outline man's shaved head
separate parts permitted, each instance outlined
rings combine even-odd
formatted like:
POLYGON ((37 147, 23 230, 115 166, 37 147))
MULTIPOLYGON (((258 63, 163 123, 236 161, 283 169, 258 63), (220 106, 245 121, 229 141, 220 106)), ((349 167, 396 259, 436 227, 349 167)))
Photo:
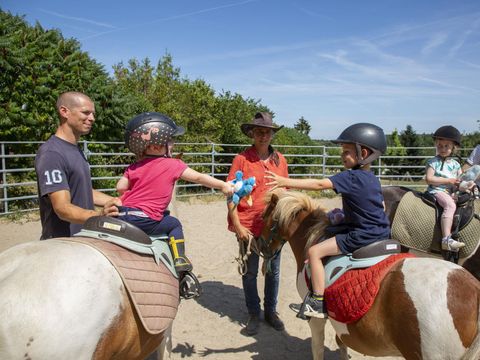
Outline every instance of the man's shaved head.
POLYGON ((60 116, 60 109, 61 107, 65 107, 71 109, 76 107, 80 105, 81 100, 88 100, 88 101, 93 103, 93 101, 86 95, 80 92, 70 91, 68 92, 62 93, 58 98, 56 104, 56 109, 60 116))

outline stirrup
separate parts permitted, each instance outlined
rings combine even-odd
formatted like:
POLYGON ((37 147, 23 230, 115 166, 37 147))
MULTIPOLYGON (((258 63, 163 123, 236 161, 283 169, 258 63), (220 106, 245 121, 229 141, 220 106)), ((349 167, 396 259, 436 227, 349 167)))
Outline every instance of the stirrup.
POLYGON ((308 320, 309 318, 305 315, 306 303, 305 298, 304 300, 299 307, 297 304, 290 304, 289 307, 292 310, 297 313, 296 316, 296 317, 301 319, 304 320, 308 320))
POLYGON ((181 297, 187 300, 198 297, 202 294, 202 288, 196 276, 190 271, 185 272, 181 273, 181 278, 179 284, 179 292, 181 297))

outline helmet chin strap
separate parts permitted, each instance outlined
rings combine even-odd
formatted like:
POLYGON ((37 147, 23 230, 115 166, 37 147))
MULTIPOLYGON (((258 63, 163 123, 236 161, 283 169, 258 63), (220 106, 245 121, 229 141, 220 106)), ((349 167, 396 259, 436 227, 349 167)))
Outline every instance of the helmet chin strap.
POLYGON ((440 171, 442 171, 445 163, 449 158, 453 159, 457 159, 457 161, 461 164, 463 161, 462 157, 457 154, 452 152, 451 154, 445 157, 440 156, 437 150, 436 155, 436 156, 440 157, 442 161, 440 169, 440 171))
POLYGON ((361 146, 357 143, 355 143, 356 150, 358 162, 358 165, 354 168, 360 168, 366 165, 367 164, 366 159, 363 159, 362 154, 362 150, 361 146))
POLYGON ((166 145, 167 150, 166 153, 166 157, 171 158, 173 153, 173 151, 174 141, 170 140, 169 140, 166 145))
POLYGON ((371 150, 371 154, 364 159, 362 156, 362 150, 361 146, 357 143, 355 143, 358 161, 358 167, 360 168, 371 163, 375 160, 381 155, 380 151, 373 149, 369 149, 371 150))

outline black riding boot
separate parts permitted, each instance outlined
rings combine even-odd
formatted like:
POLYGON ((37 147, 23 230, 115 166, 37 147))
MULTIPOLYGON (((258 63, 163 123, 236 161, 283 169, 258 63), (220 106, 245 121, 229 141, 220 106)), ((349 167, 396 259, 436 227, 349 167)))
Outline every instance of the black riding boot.
POLYGON ((193 267, 190 261, 185 254, 185 239, 175 239, 174 237, 170 237, 169 243, 173 257, 175 270, 179 273, 183 272, 192 271, 193 267))
POLYGON ((176 239, 173 237, 171 237, 169 243, 171 250, 174 262, 174 266, 179 278, 179 286, 180 296, 185 299, 189 299, 194 298, 200 296, 202 290, 199 282, 195 275, 192 272, 193 267, 190 261, 185 254, 185 243, 184 239, 176 239))

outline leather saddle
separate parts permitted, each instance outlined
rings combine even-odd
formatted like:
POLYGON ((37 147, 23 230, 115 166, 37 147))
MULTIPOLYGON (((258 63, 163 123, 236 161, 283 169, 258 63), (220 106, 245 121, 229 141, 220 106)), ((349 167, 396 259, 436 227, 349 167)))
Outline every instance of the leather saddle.
POLYGON ((332 284, 346 272, 351 270, 370 267, 378 263, 393 254, 397 254, 401 252, 401 247, 400 242, 390 239, 375 242, 359 249, 350 254, 329 257, 325 259, 324 263, 325 271, 325 286, 327 287, 332 284))
POLYGON ((140 254, 151 255, 157 264, 161 262, 166 266, 175 277, 179 277, 174 268, 174 263, 168 243, 168 236, 164 235, 153 236, 149 236, 139 228, 134 225, 120 219, 114 217, 102 216, 95 216, 88 219, 84 224, 82 230, 73 236, 87 237, 110 242, 132 251, 140 254))
MULTIPOLYGON (((458 194, 457 207, 454 216, 452 228, 452 237, 456 238, 459 232, 468 225, 475 215, 475 205, 474 207, 475 196, 473 193, 461 192, 458 194)), ((440 226, 441 217, 443 212, 443 209, 438 203, 433 195, 427 192, 422 193, 418 192, 418 194, 424 203, 434 208, 435 210, 435 219, 436 223, 440 226)))
POLYGON ((180 274, 175 270, 173 256, 168 241, 168 234, 153 235, 149 236, 142 230, 136 226, 120 219, 114 217, 102 216, 95 216, 88 219, 79 233, 74 236, 87 237, 92 238, 113 243, 136 253, 153 256, 157 266, 161 261, 172 274, 175 278, 179 279, 180 296, 186 299, 188 299, 200 296, 202 291, 201 286, 196 276, 190 271, 180 274))

